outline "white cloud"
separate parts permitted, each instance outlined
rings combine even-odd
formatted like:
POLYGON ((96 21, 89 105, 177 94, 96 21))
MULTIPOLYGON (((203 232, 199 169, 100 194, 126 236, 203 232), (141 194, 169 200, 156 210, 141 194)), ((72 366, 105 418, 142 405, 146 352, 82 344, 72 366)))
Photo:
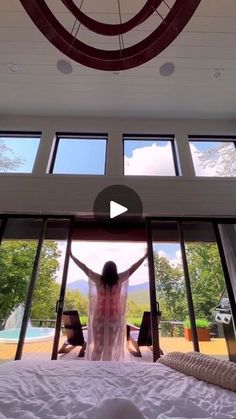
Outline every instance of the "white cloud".
POLYGON ((181 250, 177 250, 179 251, 176 251, 175 256, 175 258, 170 259, 170 262, 173 267, 175 267, 179 265, 182 265, 182 263, 181 250))
MULTIPOLYGON (((132 156, 130 157, 125 156, 125 175, 157 175, 162 176, 175 175, 175 171, 173 163, 172 150, 170 143, 168 143, 164 146, 160 146, 154 143, 150 146, 137 148, 132 151, 132 156)), ((194 143, 190 143, 191 154, 193 158, 195 171, 198 176, 219 176, 219 173, 222 173, 222 164, 225 163, 225 151, 223 150, 219 151, 218 156, 214 163, 214 167, 204 167, 202 157, 206 154, 199 150, 194 143)), ((231 144, 229 144, 229 153, 231 144)))
POLYGON ((166 175, 175 175, 175 171, 173 163, 172 153, 172 149, 170 143, 164 146, 159 146, 154 143, 150 146, 142 147, 134 149, 131 157, 125 156, 125 174, 128 175, 166 175))
POLYGON ((181 255, 181 251, 179 250, 178 249, 175 253, 175 257, 173 259, 173 257, 171 258, 169 254, 162 250, 158 250, 157 252, 160 257, 163 257, 167 259, 173 267, 177 266, 182 263, 181 255))
MULTIPOLYGON (((118 272, 120 272, 127 269, 144 254, 146 247, 145 243, 115 242, 72 242, 72 250, 73 254, 90 268, 95 271, 101 273, 104 263, 109 260, 113 260, 117 264, 118 272)), ((139 284, 148 281, 148 270, 147 263, 146 260, 130 278, 130 284, 139 284)), ((67 282, 69 283, 79 279, 87 279, 87 277, 77 266, 73 261, 70 261, 68 273, 68 278, 67 282)), ((61 281, 65 250, 65 243, 58 243, 59 248, 62 252, 62 255, 60 259, 60 269, 57 276, 59 282, 61 281)))
POLYGON ((160 257, 165 257, 163 258, 169 259, 169 258, 168 254, 164 251, 162 250, 158 250, 157 252, 160 257))

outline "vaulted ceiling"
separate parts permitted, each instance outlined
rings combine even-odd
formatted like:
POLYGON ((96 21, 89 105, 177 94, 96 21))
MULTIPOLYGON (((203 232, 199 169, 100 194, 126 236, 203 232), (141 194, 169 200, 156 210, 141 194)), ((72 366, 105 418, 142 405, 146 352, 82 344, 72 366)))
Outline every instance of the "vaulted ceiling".
MULTIPOLYGON (((114 117, 119 116, 145 117, 210 118, 235 118, 236 114, 236 0, 202 0, 196 12, 184 30, 172 44, 157 57, 142 66, 121 72, 108 72, 90 69, 70 60, 49 43, 34 25, 23 8, 19 0, 0 0, 0 114, 7 115, 12 114, 90 116, 114 117), (73 70, 71 74, 63 74, 58 71, 56 63, 61 59, 67 59, 72 65, 73 70), (173 63, 176 69, 170 77, 160 75, 160 67, 167 62, 173 63)), ((119 17, 117 13, 118 0, 83 0, 83 10, 95 19, 106 22, 115 23, 119 17)), ((114 37, 108 40, 100 35, 95 36, 82 27, 78 30, 80 39, 96 47, 110 49, 117 48, 118 39, 114 37)), ((124 42, 129 45, 142 38, 151 31, 160 17, 156 14, 130 34, 124 37, 124 42)), ((47 3, 51 6, 57 17, 68 29, 72 28, 74 20, 59 0, 48 0, 47 3)), ((128 20, 144 5, 146 0, 120 0, 123 21, 128 20)), ((175 0, 165 0, 170 8, 175 0)), ((160 12, 164 16, 167 12, 164 7, 160 12)))

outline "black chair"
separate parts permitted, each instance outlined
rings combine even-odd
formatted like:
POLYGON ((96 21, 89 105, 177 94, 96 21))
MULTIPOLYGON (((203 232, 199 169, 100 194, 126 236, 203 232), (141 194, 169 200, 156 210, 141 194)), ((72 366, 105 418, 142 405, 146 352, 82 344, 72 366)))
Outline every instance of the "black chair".
POLYGON ((84 337, 83 331, 87 327, 82 327, 79 315, 77 310, 64 310, 62 316, 62 317, 67 338, 67 340, 63 343, 62 347, 58 350, 58 354, 68 353, 77 346, 82 346, 78 356, 83 357, 85 353, 86 343, 84 337))
MULTIPOLYGON (((144 311, 141 323, 140 328, 137 327, 133 325, 127 325, 127 348, 130 353, 134 356, 138 357, 142 357, 141 350, 140 352, 140 347, 147 346, 151 351, 152 349, 152 344, 151 323, 151 319, 150 312, 148 311, 144 311), (135 349, 134 351, 130 345, 131 344, 135 349)), ((163 353, 160 348, 160 353, 163 354, 163 353)))

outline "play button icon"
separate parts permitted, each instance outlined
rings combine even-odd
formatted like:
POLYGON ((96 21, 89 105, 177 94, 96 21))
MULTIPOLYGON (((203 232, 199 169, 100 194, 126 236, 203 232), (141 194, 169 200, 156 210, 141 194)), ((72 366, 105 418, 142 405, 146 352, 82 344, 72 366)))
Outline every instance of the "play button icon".
POLYGON ((110 201, 110 218, 114 218, 128 211, 128 208, 125 207, 121 205, 114 201, 110 201))
POLYGON ((126 186, 120 185, 114 185, 106 188, 101 191, 97 196, 94 202, 93 210, 95 218, 104 219, 111 219, 140 218, 142 215, 143 209, 142 202, 140 198, 136 192, 132 189, 126 186))

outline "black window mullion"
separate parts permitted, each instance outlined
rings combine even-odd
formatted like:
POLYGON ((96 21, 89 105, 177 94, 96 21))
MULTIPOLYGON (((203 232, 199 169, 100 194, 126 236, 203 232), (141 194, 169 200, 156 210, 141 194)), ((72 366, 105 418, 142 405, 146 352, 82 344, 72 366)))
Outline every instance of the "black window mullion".
POLYGON ((0 226, 0 246, 1 244, 5 230, 7 223, 7 217, 3 217, 2 220, 2 222, 0 226))
POLYGON ((50 164, 50 168, 49 173, 53 173, 55 162, 57 154, 60 138, 58 137, 56 137, 55 143, 54 145, 53 152, 50 164))
POLYGON ((51 360, 56 360, 57 358, 59 341, 60 337, 62 317, 63 311, 64 301, 65 297, 67 280, 69 264, 72 237, 74 229, 74 219, 70 219, 70 224, 68 230, 67 243, 65 255, 63 272, 59 298, 56 304, 56 310, 57 314, 55 332, 53 346, 52 351, 51 360))
POLYGON ((179 170, 176 151, 176 146, 174 142, 174 140, 171 140, 172 155, 173 157, 174 164, 176 176, 179 176, 179 170))
POLYGON ((151 325, 153 356, 153 362, 156 362, 157 359, 160 358, 160 346, 159 342, 158 319, 158 313, 157 307, 156 288, 155 273, 154 264, 153 249, 152 234, 152 228, 150 219, 146 219, 146 231, 147 239, 148 259, 149 281, 150 306, 151 312, 151 325))

